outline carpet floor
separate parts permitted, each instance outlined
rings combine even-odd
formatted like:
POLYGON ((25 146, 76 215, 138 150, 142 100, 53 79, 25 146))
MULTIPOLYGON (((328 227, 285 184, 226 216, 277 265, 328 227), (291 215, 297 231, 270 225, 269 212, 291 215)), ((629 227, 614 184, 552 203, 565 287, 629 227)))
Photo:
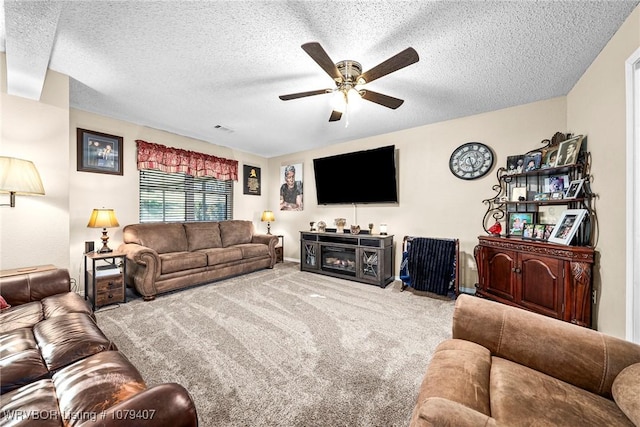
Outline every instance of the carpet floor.
POLYGON ((298 263, 286 262, 269 269, 164 295, 151 302, 135 299, 125 304, 103 308, 96 313, 99 326, 140 371, 149 386, 165 382, 179 382, 189 391, 195 402, 201 426, 408 426, 420 383, 433 351, 439 342, 450 337, 454 302, 447 298, 429 296, 409 290, 400 293, 400 282, 394 282, 385 288, 299 271, 298 263))

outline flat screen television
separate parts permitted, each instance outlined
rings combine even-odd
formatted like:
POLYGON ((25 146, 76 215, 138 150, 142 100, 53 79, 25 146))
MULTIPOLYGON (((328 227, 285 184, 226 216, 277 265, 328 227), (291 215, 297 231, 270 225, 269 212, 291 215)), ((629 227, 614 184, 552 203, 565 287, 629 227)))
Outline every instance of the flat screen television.
POLYGON ((317 199, 318 205, 335 204, 398 203, 397 176, 394 145, 379 148, 314 159, 313 161, 317 199))

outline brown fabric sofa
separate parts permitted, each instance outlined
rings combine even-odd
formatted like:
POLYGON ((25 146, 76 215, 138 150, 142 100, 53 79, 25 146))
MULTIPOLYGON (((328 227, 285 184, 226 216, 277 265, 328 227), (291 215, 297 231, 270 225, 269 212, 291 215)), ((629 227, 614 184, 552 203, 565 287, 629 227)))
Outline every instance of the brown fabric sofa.
POLYGON ((123 243, 117 251, 127 253, 127 284, 134 286, 137 292, 146 300, 152 300, 158 294, 266 268, 273 268, 276 262, 275 247, 279 239, 274 235, 256 234, 252 221, 229 220, 216 222, 154 223, 126 225, 123 230, 123 243))
POLYGON ((79 295, 71 291, 68 271, 63 269, 50 269, 31 273, 17 274, 0 278, 0 294, 12 307, 0 310, 0 425, 23 426, 31 425, 46 426, 156 426, 160 425, 183 426, 194 426, 198 424, 196 409, 187 391, 180 385, 172 383, 147 387, 139 372, 105 335, 98 327, 90 307, 79 295))
POLYGON ((453 318, 453 338, 442 343, 437 347, 421 385, 410 426, 612 426, 640 426, 640 346, 599 332, 509 306, 467 295, 461 295, 457 300, 453 318))

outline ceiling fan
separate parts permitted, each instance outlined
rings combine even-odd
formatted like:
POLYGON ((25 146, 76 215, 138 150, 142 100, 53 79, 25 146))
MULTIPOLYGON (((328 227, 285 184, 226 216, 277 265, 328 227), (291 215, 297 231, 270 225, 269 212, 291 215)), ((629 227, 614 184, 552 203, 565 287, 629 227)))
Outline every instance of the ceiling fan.
POLYGON ((344 111, 348 108, 349 102, 353 101, 354 97, 359 97, 392 109, 398 108, 404 101, 400 99, 362 88, 362 86, 386 75, 401 69, 419 61, 419 57, 415 49, 410 47, 363 73, 361 64, 352 60, 345 60, 334 63, 319 43, 315 42, 302 44, 302 49, 335 81, 336 87, 278 96, 284 101, 322 94, 334 93, 340 102, 334 106, 328 122, 339 121, 344 111))

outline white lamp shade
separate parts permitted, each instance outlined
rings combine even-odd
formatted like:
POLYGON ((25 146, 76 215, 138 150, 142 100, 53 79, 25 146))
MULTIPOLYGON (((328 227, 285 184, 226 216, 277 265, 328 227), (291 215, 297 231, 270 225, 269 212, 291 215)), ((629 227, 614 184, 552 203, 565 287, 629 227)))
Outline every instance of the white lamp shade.
POLYGON ((87 227, 90 228, 107 228, 118 227, 119 225, 118 221, 116 217, 113 209, 94 209, 89 220, 87 227))
POLYGON ((35 166, 31 161, 9 157, 0 156, 0 192, 7 193, 11 192, 24 195, 44 195, 45 193, 40 176, 35 166))

